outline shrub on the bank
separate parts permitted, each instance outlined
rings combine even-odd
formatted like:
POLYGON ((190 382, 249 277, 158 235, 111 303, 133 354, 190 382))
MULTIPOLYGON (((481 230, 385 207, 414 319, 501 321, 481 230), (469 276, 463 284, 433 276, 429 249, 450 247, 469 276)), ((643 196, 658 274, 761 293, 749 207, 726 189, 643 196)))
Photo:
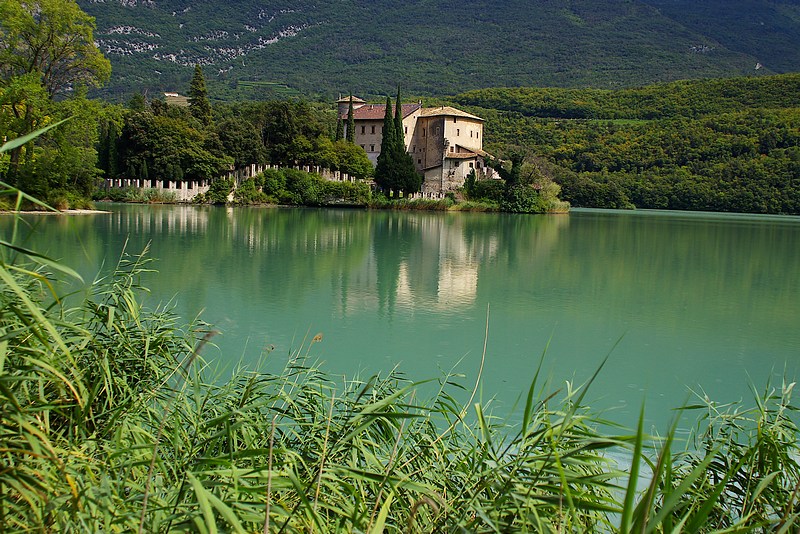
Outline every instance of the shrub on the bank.
POLYGON ((267 195, 257 189, 255 178, 248 178, 242 182, 234 191, 234 203, 243 205, 262 204, 266 203, 270 200, 267 195))
POLYGON ((93 209, 94 205, 89 199, 74 192, 66 189, 51 190, 48 196, 48 204, 53 207, 59 210, 80 209, 93 209))
POLYGON ((370 186, 365 182, 341 182, 327 180, 316 174, 294 169, 268 169, 257 176, 254 183, 268 197, 276 200, 279 204, 290 205, 323 206, 348 205, 366 206, 369 202, 371 195, 370 186))
POLYGON ((112 188, 95 191, 94 200, 109 200, 115 202, 144 203, 177 203, 177 196, 175 192, 169 190, 154 188, 146 188, 126 187, 124 188, 112 188))

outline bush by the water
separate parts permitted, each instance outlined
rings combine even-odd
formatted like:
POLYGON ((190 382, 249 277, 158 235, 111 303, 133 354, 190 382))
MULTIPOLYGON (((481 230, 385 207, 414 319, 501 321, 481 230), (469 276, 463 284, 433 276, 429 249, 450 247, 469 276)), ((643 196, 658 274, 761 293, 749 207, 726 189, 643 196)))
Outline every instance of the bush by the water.
MULTIPOLYGON (((112 276, 94 282, 90 298, 67 305, 54 293, 49 274, 31 265, 9 262, 19 249, 0 248, 0 455, 0 502, 3 528, 13 531, 80 532, 312 532, 612 532, 793 532, 799 525, 800 452, 791 384, 766 389, 752 408, 699 401, 700 423, 689 447, 677 446, 672 428, 663 439, 646 437, 640 425, 638 431, 609 431, 583 400, 589 385, 554 389, 532 377, 519 422, 509 425, 472 400, 479 385, 467 386, 453 376, 439 377, 437 393, 426 397, 419 385, 398 375, 335 380, 310 363, 318 335, 291 353, 284 367, 274 372, 241 369, 228 379, 208 375, 202 357, 215 332, 204 324, 183 325, 169 309, 149 309, 140 304, 141 280, 150 270, 145 255, 123 257, 112 276), (626 466, 612 461, 627 450, 626 466)), ((64 276, 77 276, 68 268, 47 262, 64 276)))
POLYGON ((124 188, 116 188, 100 189, 96 190, 93 196, 94 200, 109 200, 115 202, 144 203, 173 203, 177 202, 177 197, 174 191, 155 188, 146 188, 126 187, 124 188))
POLYGON ((217 180, 211 183, 211 188, 206 194, 197 196, 195 202, 222 204, 227 203, 229 194, 233 191, 233 202, 240 205, 269 204, 316 206, 333 206, 337 205, 356 206, 365 206, 370 203, 371 191, 369 184, 364 182, 329 181, 316 174, 294 169, 267 169, 254 177, 243 180, 236 188, 231 180, 217 180))

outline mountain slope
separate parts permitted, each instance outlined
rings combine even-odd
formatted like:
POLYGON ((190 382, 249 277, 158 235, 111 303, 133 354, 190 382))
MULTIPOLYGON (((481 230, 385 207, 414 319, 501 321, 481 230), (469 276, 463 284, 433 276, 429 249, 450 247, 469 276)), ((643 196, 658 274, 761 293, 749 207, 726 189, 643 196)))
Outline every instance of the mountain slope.
MULTIPOLYGON (((728 76, 754 73, 756 63, 764 64, 758 74, 800 69, 800 61, 788 55, 781 61, 766 61, 779 41, 748 47, 739 42, 727 42, 723 30, 701 26, 678 16, 681 7, 664 0, 602 0, 544 1, 511 0, 500 3, 483 0, 337 1, 234 0, 224 3, 201 0, 79 0, 81 7, 97 18, 96 40, 115 68, 107 93, 121 95, 136 90, 184 90, 194 63, 203 64, 213 95, 261 98, 294 91, 325 97, 350 91, 366 96, 391 93, 399 82, 409 94, 451 94, 474 88, 526 85, 620 87, 689 78, 728 76)), ((774 35, 800 35, 800 21, 786 16, 774 35)), ((777 2, 746 0, 747 4, 769 5, 777 18, 779 12, 777 2)), ((718 19, 714 11, 704 13, 709 25, 718 19)), ((784 3, 785 13, 794 13, 794 3, 784 3)), ((713 2, 723 12, 724 4, 713 2)))
POLYGON ((800 3, 796 0, 705 0, 701 2, 694 0, 643 0, 648 4, 658 9, 661 14, 693 31, 706 35, 732 51, 755 56, 763 65, 777 72, 800 71, 800 3))

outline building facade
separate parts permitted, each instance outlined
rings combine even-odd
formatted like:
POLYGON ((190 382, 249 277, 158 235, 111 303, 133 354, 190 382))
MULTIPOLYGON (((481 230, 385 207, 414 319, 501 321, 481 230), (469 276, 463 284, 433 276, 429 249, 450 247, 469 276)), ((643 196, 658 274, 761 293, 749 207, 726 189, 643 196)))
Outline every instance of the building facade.
MULTIPOLYGON (((494 171, 486 166, 485 160, 489 155, 482 150, 484 119, 451 107, 441 107, 423 108, 421 103, 402 104, 403 127, 406 149, 413 159, 418 172, 423 175, 422 194, 428 197, 438 197, 462 187, 469 174, 474 171, 478 179, 495 177, 494 171)), ((382 138, 383 120, 386 109, 385 104, 370 104, 353 96, 354 142, 363 147, 374 166, 377 162, 382 138)), ((346 125, 350 99, 346 97, 337 100, 339 115, 346 125)))

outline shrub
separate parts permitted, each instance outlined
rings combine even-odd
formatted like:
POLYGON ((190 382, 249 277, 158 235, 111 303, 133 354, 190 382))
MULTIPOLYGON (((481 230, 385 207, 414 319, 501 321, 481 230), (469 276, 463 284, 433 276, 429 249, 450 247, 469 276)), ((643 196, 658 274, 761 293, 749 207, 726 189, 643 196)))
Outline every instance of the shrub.
POLYGON ((501 202, 504 194, 505 188, 504 182, 500 180, 488 179, 475 181, 467 191, 466 190, 468 200, 484 200, 497 203, 501 202))
POLYGON ((243 181, 234 191, 234 202, 238 204, 247 205, 266 203, 268 199, 267 195, 257 190, 256 185, 256 181, 254 178, 250 178, 243 181))
POLYGON ((267 169, 256 177, 257 185, 261 187, 264 193, 269 196, 278 197, 280 192, 286 190, 286 178, 283 171, 275 169, 267 169))
POLYGON ((227 204, 230 193, 233 189, 233 182, 226 178, 219 178, 212 181, 208 190, 205 194, 202 200, 207 203, 216 204, 227 204))
POLYGON ((500 204, 502 210, 511 213, 547 213, 547 205, 542 200, 538 192, 530 186, 524 185, 522 186, 516 186, 508 188, 500 204))

